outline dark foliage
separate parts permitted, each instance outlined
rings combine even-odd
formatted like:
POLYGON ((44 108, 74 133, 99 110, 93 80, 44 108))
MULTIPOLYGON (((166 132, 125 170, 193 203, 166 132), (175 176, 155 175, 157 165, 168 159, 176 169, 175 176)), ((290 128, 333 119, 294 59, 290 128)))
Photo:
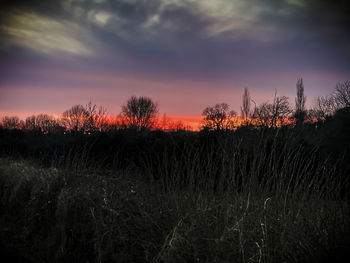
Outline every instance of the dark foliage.
MULTIPOLYGON (((272 150, 271 145, 276 148, 281 158, 286 154, 300 149, 305 156, 316 150, 317 162, 323 162, 329 159, 335 163, 342 158, 342 176, 346 177, 350 169, 350 164, 345 161, 349 159, 350 141, 350 117, 348 108, 340 110, 326 122, 309 124, 300 129, 294 129, 286 126, 276 129, 271 128, 257 129, 251 129, 247 126, 243 126, 234 131, 168 132, 158 130, 141 132, 131 129, 85 134, 81 132, 75 132, 64 134, 45 134, 35 131, 0 129, 0 155, 30 159, 41 165, 74 170, 93 168, 118 170, 127 168, 138 169, 149 174, 149 180, 158 180, 165 176, 180 178, 181 176, 184 185, 188 184, 187 175, 193 172, 190 168, 189 160, 198 162, 198 167, 202 167, 203 171, 196 171, 206 175, 209 161, 213 168, 212 173, 221 175, 232 160, 236 162, 235 170, 243 160, 238 159, 239 154, 247 156, 247 169, 253 165, 252 161, 257 154, 267 159, 272 150), (174 163, 182 165, 174 168, 174 163)), ((268 172, 262 168, 261 172, 266 177, 268 172)))
POLYGON ((42 262, 221 262, 233 261, 246 262, 246 255, 258 255, 254 262, 268 262, 271 258, 279 262, 307 262, 310 258, 316 262, 326 259, 336 260, 342 254, 346 255, 346 249, 350 242, 342 236, 350 232, 344 222, 348 217, 345 208, 340 207, 340 202, 349 201, 350 143, 350 110, 344 107, 323 122, 307 123, 297 128, 285 126, 276 128, 243 126, 235 130, 225 130, 193 132, 170 132, 130 129, 88 133, 80 132, 56 133, 0 128, 0 156, 17 160, 29 160, 36 166, 32 169, 20 162, 8 170, 6 165, 0 165, 0 172, 5 172, 0 178, 1 219, 0 238, 0 248, 15 261, 42 262), (329 230, 326 242, 322 238, 325 229, 329 230), (319 247, 324 247, 327 242, 326 249, 319 252, 319 247))

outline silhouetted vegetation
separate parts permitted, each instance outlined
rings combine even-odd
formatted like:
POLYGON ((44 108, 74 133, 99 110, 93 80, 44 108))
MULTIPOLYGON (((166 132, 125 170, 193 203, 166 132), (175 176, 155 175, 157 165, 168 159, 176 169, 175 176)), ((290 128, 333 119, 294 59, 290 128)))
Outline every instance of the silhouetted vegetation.
POLYGON ((284 125, 287 119, 289 119, 292 112, 292 110, 289 104, 288 98, 285 96, 277 96, 277 91, 276 91, 274 99, 272 103, 264 102, 254 109, 253 117, 257 120, 258 125, 266 127, 276 128, 284 125))
POLYGON ((203 123, 203 128, 208 130, 223 131, 231 130, 235 128, 235 122, 234 117, 236 117, 236 112, 234 111, 230 111, 229 109, 229 105, 226 103, 220 103, 222 104, 217 104, 213 107, 209 107, 205 108, 202 114, 204 116, 203 123))
POLYGON ((127 104, 122 106, 122 110, 121 115, 124 119, 122 124, 129 128, 136 129, 139 131, 147 129, 153 128, 155 123, 155 118, 158 113, 158 108, 157 104, 153 102, 150 98, 146 97, 138 97, 132 96, 127 102, 127 104))
POLYGON ((304 95, 304 88, 303 81, 302 79, 298 79, 296 86, 297 90, 297 95, 295 99, 295 109, 294 116, 296 120, 296 124, 297 126, 301 126, 304 122, 306 118, 306 111, 305 106, 306 98, 304 95))
POLYGON ((242 97, 241 118, 242 117, 244 120, 245 124, 247 124, 249 123, 249 119, 251 116, 252 115, 251 110, 251 98, 249 93, 248 88, 245 88, 242 97))
POLYGON ((132 97, 122 109, 123 116, 129 120, 110 123, 103 108, 90 103, 85 106, 77 105, 64 112, 62 118, 55 118, 44 114, 28 117, 24 123, 13 117, 3 118, 0 130, 0 205, 1 224, 0 233, 1 247, 14 258, 18 255, 27 262, 244 262, 341 262, 350 244, 349 210, 350 170, 350 111, 346 101, 349 86, 347 82, 338 85, 325 104, 319 97, 318 105, 307 112, 303 85, 300 79, 297 84, 296 108, 291 110, 287 97, 276 95, 272 103, 266 102, 250 110, 251 99, 247 88, 244 92, 242 111, 244 119, 239 126, 238 119, 225 103, 206 108, 203 112, 203 130, 197 132, 181 130, 167 132, 153 128, 158 108, 152 99, 132 97), (318 121, 309 121, 317 116, 318 121))

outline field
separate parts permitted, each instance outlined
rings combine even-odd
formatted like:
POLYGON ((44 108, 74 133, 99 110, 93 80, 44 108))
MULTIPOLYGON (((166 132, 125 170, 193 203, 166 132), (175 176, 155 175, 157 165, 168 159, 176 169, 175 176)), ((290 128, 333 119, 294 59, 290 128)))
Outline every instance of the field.
POLYGON ((277 129, 266 129, 260 130, 244 128, 226 132, 171 132, 153 131, 139 132, 127 130, 89 135, 79 134, 37 134, 32 132, 1 130, 0 184, 1 212, 0 238, 3 255, 10 256, 14 262, 344 262, 350 242, 350 223, 348 160, 346 140, 338 142, 340 134, 328 135, 326 126, 315 133, 315 127, 305 127, 301 130, 285 127, 277 129))
POLYGON ((0 1, 0 263, 135 263, 289 263, 350 262, 350 11, 348 1, 294 0, 52 0, 0 1))

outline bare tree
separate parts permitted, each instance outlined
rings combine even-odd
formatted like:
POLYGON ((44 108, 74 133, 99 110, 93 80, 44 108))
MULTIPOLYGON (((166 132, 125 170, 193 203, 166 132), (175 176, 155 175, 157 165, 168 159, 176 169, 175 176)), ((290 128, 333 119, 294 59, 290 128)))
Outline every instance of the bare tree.
POLYGON ((279 96, 281 97, 275 97, 274 102, 272 106, 271 113, 272 111, 272 125, 273 127, 277 127, 278 122, 279 124, 280 125, 284 125, 287 118, 288 119, 289 118, 292 112, 292 109, 290 108, 289 101, 288 97, 284 96, 279 96))
POLYGON ((337 109, 333 96, 321 96, 317 98, 316 103, 309 112, 310 118, 312 119, 316 119, 319 121, 324 121, 329 117, 333 115, 337 109))
POLYGON ((292 111, 289 105, 288 97, 282 96, 278 96, 276 91, 273 103, 266 102, 261 104, 254 109, 253 117, 256 121, 258 125, 269 127, 273 127, 275 128, 279 126, 284 125, 286 120, 290 115, 292 111))
POLYGON ((346 108, 350 108, 350 81, 346 81, 337 84, 335 90, 332 95, 334 102, 335 105, 337 109, 346 108))
POLYGON ((81 105, 74 105, 73 107, 68 110, 64 111, 62 115, 62 120, 66 128, 69 130, 76 131, 74 132, 80 131, 84 131, 85 126, 87 119, 89 115, 86 109, 81 105))
POLYGON ((338 110, 343 109, 350 109, 350 81, 344 81, 346 82, 341 82, 337 84, 333 93, 329 96, 322 96, 318 97, 315 104, 309 112, 309 117, 312 119, 316 119, 319 121, 324 121, 328 118, 334 115, 338 110))
POLYGON ((84 126, 84 130, 90 132, 103 130, 106 125, 107 121, 106 116, 106 110, 105 108, 101 106, 99 107, 90 100, 88 104, 86 105, 85 110, 87 115, 84 126))
POLYGON ((138 130, 149 129, 153 127, 156 121, 156 118, 158 114, 158 108, 157 104, 152 101, 149 97, 145 97, 141 96, 141 97, 132 96, 127 102, 127 104, 122 106, 121 116, 125 119, 125 123, 127 127, 131 128, 135 128, 138 130))
POLYGON ((204 118, 202 127, 206 129, 212 130, 221 131, 229 129, 233 129, 235 126, 234 117, 236 116, 236 112, 234 111, 229 111, 229 105, 226 103, 220 103, 222 104, 217 104, 213 107, 209 107, 205 108, 202 114, 202 115, 206 117, 204 118))
POLYGON ((16 116, 4 116, 2 119, 2 124, 3 128, 8 129, 21 129, 23 125, 23 121, 22 121, 16 116))
POLYGON ((295 99, 295 109, 294 118, 296 119, 296 123, 298 127, 299 126, 302 125, 306 117, 306 111, 305 106, 306 98, 304 95, 304 87, 302 78, 298 79, 297 82, 296 87, 297 91, 297 95, 295 99))
POLYGON ((251 104, 251 100, 250 95, 248 89, 249 88, 245 88, 242 97, 242 102, 243 104, 241 108, 241 115, 244 119, 247 124, 248 118, 252 117, 251 116, 251 112, 250 110, 251 104))
POLYGON ((33 115, 26 118, 25 123, 25 128, 31 130, 36 130, 45 133, 53 133, 59 130, 60 129, 58 121, 53 117, 46 114, 40 114, 36 116, 34 115, 33 115))
POLYGON ((254 119, 256 124, 259 126, 269 127, 270 125, 270 120, 271 116, 270 111, 271 106, 270 105, 268 102, 264 102, 258 106, 255 106, 252 116, 254 119))
POLYGON ((28 117, 25 119, 25 129, 34 131, 35 130, 39 130, 39 128, 37 122, 36 117, 37 116, 33 115, 28 117))

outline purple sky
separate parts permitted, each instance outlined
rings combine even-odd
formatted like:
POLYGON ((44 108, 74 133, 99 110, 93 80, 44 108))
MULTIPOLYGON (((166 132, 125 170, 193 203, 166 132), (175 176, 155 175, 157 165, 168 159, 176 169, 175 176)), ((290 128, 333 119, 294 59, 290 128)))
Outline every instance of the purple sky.
POLYGON ((350 79, 350 13, 345 1, 297 0, 114 0, 73 0, 19 1, 14 0, 3 3, 0 13, 0 117, 6 114, 16 114, 22 117, 35 113, 59 114, 73 105, 79 103, 84 105, 90 100, 107 108, 109 114, 117 115, 121 107, 131 95, 145 95, 158 102, 161 113, 179 116, 199 116, 204 108, 225 101, 239 113, 243 89, 247 86, 253 99, 259 103, 273 99, 274 89, 278 89, 278 94, 289 96, 293 106, 296 91, 295 85, 298 78, 303 77, 308 106, 317 96, 330 94, 336 83, 350 79))

